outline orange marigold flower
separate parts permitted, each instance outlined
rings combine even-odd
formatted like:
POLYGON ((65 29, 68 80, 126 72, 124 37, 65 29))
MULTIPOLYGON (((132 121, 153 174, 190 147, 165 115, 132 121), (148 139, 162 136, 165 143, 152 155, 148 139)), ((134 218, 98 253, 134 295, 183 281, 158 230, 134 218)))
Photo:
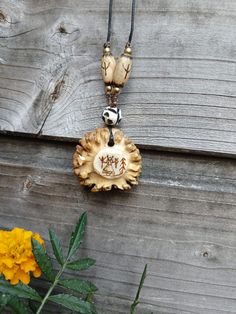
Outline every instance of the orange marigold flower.
POLYGON ((44 245, 44 241, 42 239, 39 234, 35 234, 31 231, 29 231, 19 228, 15 228, 10 231, 0 230, 0 274, 3 274, 6 280, 9 280, 11 284, 16 285, 20 281, 25 284, 29 284, 30 280, 30 272, 33 272, 34 277, 38 277, 41 275, 41 271, 36 261, 32 251, 31 239, 33 238, 37 240, 40 244, 44 245))

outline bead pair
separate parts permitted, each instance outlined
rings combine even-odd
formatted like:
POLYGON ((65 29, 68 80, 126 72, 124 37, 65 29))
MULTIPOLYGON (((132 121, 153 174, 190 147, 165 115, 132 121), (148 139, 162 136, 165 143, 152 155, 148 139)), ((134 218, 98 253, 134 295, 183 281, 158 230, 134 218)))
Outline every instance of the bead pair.
POLYGON ((109 107, 106 107, 103 113, 103 118, 104 122, 108 125, 115 125, 119 123, 121 119, 121 109, 116 108, 118 100, 118 96, 122 88, 129 78, 132 66, 132 50, 129 43, 127 43, 123 53, 120 57, 116 60, 114 56, 112 55, 110 45, 106 43, 104 46, 103 55, 101 62, 101 68, 102 76, 105 86, 105 92, 108 102, 109 107))

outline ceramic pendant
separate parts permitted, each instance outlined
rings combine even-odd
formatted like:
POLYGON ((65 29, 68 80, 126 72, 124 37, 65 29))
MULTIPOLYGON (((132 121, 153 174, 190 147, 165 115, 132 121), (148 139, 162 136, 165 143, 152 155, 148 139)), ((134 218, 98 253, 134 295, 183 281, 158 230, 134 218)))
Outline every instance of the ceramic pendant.
POLYGON ((112 189, 112 187, 123 190, 130 189, 132 185, 138 184, 138 180, 141 170, 141 156, 136 146, 126 137, 123 134, 119 129, 114 128, 112 129, 113 139, 113 145, 109 142, 110 136, 110 132, 108 128, 99 128, 94 131, 87 133, 80 141, 80 145, 77 145, 73 158, 73 163, 75 174, 79 177, 81 185, 87 186, 91 187, 91 191, 95 192, 102 191, 107 191, 112 189))

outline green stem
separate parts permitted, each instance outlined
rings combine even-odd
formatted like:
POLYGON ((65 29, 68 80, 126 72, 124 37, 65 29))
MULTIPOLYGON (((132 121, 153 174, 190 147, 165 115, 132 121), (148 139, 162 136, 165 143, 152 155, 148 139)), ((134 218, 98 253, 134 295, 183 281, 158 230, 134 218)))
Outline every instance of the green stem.
POLYGON ((135 298, 135 299, 130 308, 130 310, 129 314, 133 314, 135 313, 135 309, 139 303, 139 299, 141 290, 143 286, 145 278, 146 278, 147 270, 147 264, 146 264, 143 271, 139 285, 135 298))
POLYGON ((133 303, 130 310, 129 314, 134 314, 135 312, 135 308, 138 303, 137 304, 133 303))
POLYGON ((50 295, 54 289, 58 282, 60 278, 66 267, 68 260, 66 260, 62 267, 57 274, 55 278, 53 283, 49 289, 47 293, 43 299, 36 313, 37 314, 41 313, 42 310, 50 295))

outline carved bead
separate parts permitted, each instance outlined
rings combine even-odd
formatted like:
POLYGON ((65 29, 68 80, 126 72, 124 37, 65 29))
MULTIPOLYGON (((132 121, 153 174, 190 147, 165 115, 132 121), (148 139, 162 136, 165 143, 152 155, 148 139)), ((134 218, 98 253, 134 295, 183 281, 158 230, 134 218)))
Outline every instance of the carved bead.
POLYGON ((115 71, 113 77, 113 83, 118 86, 122 86, 128 81, 130 74, 132 66, 131 48, 130 47, 126 47, 124 52, 118 60, 117 65, 116 63, 115 71))
POLYGON ((105 108, 102 115, 103 120, 106 124, 107 125, 113 126, 119 124, 122 118, 121 109, 115 107, 115 108, 109 106, 105 108))
POLYGON ((113 76, 116 65, 116 61, 114 57, 111 53, 110 49, 107 46, 104 50, 104 54, 101 60, 101 67, 102 77, 105 84, 111 84, 113 79, 113 76))

